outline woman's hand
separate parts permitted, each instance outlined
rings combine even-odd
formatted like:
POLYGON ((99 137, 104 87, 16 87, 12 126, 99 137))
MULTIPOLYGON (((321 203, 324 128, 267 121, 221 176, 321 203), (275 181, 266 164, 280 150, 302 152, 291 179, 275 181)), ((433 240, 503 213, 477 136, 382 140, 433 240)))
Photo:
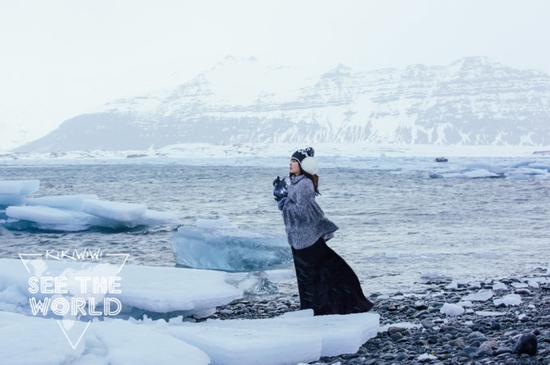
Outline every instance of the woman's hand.
POLYGON ((278 206, 279 210, 283 211, 284 205, 285 205, 288 198, 286 197, 282 198, 282 199, 278 201, 278 206))
POLYGON ((279 202, 280 201, 288 195, 287 184, 285 179, 281 179, 278 175, 277 177, 273 182, 274 189, 273 191, 274 199, 279 202))

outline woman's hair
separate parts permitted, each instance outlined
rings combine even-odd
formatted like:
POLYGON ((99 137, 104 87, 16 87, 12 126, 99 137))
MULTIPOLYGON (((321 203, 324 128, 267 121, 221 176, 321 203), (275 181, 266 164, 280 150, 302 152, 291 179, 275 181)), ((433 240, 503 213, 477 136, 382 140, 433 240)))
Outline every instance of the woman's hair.
POLYGON ((302 170, 305 176, 312 180, 314 187, 314 188, 316 195, 320 195, 320 193, 318 189, 319 180, 319 176, 315 174, 316 175, 309 174, 302 170))
MULTIPOLYGON (((303 174, 313 182, 313 184, 316 196, 321 194, 318 189, 319 180, 319 176, 317 174, 313 175, 306 172, 302 169, 301 164, 299 164, 300 170, 302 174, 303 174)), ((290 173, 289 172, 289 177, 294 174, 290 173)))

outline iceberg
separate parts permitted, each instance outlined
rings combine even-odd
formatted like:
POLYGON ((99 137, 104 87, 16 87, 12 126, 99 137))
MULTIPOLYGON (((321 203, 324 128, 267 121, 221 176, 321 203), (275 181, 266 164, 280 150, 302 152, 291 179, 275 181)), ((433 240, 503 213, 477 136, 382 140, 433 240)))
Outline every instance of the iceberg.
POLYGON ((442 307, 440 309, 440 313, 444 314, 448 316, 453 316, 451 317, 463 315, 465 311, 463 307, 457 304, 448 303, 444 303, 442 307))
POLYGON ((284 237, 270 236, 242 230, 231 224, 225 217, 221 219, 197 220, 194 227, 180 226, 172 238, 172 246, 177 264, 187 267, 235 272, 242 271, 255 271, 287 266, 291 263, 292 255, 290 248, 284 237))
POLYGON ((476 311, 475 314, 481 316, 491 317, 502 316, 506 315, 506 313, 505 312, 491 311, 476 311))
POLYGON ((14 313, 0 312, 1 329, 0 334, 0 353, 2 357, 2 363, 14 365, 23 364, 83 364, 114 365, 141 364, 147 365, 168 364, 175 364, 182 363, 183 358, 186 365, 207 365, 211 363, 208 355, 195 347, 169 335, 155 331, 148 327, 121 320, 93 321, 74 350, 71 347, 55 320, 39 318, 14 313))
POLYGON ((83 194, 79 195, 62 195, 22 199, 25 205, 6 207, 5 215, 13 220, 7 222, 7 227, 13 229, 35 229, 55 231, 81 231, 93 228, 122 229, 148 225, 176 224, 180 221, 173 212, 162 212, 149 209, 144 205, 100 200, 94 194, 83 194))
POLYGON ((386 332, 392 327, 402 329, 419 329, 423 328, 422 324, 418 323, 406 322, 395 322, 397 323, 392 323, 386 324, 380 327, 378 331, 378 333, 386 332))
POLYGON ((40 184, 40 180, 0 180, 0 206, 19 205, 23 203, 26 196, 38 191, 40 184))
POLYGON ((468 169, 459 171, 442 173, 434 173, 430 174, 430 178, 470 178, 474 179, 485 178, 502 178, 506 176, 502 173, 498 173, 492 172, 488 170, 479 168, 481 169, 468 169))
POLYGON ((86 213, 96 216, 132 225, 135 222, 141 219, 147 209, 146 205, 100 200, 93 200, 87 199, 82 202, 82 206, 81 210, 86 213))
POLYGON ((517 306, 521 304, 522 302, 521 296, 517 294, 509 294, 502 297, 503 298, 494 299, 493 302, 495 306, 495 307, 504 306, 517 306))
POLYGON ((275 318, 244 320, 246 319, 224 320, 210 319, 200 323, 184 323, 167 327, 168 333, 200 349, 208 354, 214 364, 235 365, 246 365, 259 364, 268 365, 291 364, 314 361, 323 356, 334 356, 355 353, 367 340, 376 336, 379 329, 379 315, 375 313, 359 313, 344 315, 335 315, 313 316, 312 309, 294 312, 289 312, 275 318))
POLYGON ((311 310, 286 313, 276 318, 248 320, 209 320, 198 323, 181 322, 175 318, 169 321, 107 319, 103 321, 92 321, 75 348, 71 348, 60 328, 60 322, 50 319, 38 318, 15 313, 0 312, 0 350, 3 362, 11 364, 99 364, 103 365, 150 364, 168 364, 205 365, 209 364, 228 365, 285 365, 319 360, 323 356, 333 356, 354 353, 369 339, 376 336, 379 326, 379 316, 375 313, 361 313, 345 315, 314 316, 311 310))
POLYGON ((506 290, 508 289, 507 285, 501 282, 495 281, 493 284, 492 289, 493 291, 506 290))
POLYGON ((99 218, 92 215, 77 211, 66 210, 44 206, 9 206, 5 212, 8 217, 29 222, 31 227, 37 229, 59 231, 80 231, 88 229, 92 226, 106 225, 99 218))
MULTIPOLYGON (((289 312, 275 318, 222 320, 212 319, 195 323, 182 321, 182 316, 191 313, 213 313, 216 307, 242 297, 242 292, 227 282, 227 276, 244 276, 218 271, 132 265, 121 265, 33 259, 0 259, 0 351, 3 361, 12 364, 46 364, 55 363, 78 364, 88 363, 101 364, 128 364, 179 363, 183 360, 188 365, 202 364, 247 365, 256 364, 279 365, 315 361, 322 357, 355 353, 367 340, 376 336, 379 330, 379 315, 375 313, 359 313, 344 315, 313 316, 313 310, 289 312), (32 274, 39 276, 75 276, 85 274, 119 273, 121 277, 121 293, 115 294, 121 301, 123 306, 158 313, 178 313, 167 320, 152 320, 146 317, 142 320, 114 318, 105 317, 101 320, 83 321, 58 320, 53 315, 42 318, 29 315, 28 277, 32 274), (85 328, 80 342, 72 349, 61 328, 72 329, 85 328)), ((275 271, 266 275, 274 279, 286 280, 291 275, 286 271, 275 271)), ((69 283, 69 295, 79 295, 77 288, 69 283)))
POLYGON ((460 300, 465 301, 479 301, 483 302, 488 300, 493 297, 494 293, 491 289, 482 289, 474 293, 472 293, 465 296, 460 300))
MULTIPOLYGON (((131 315, 137 313, 159 313, 164 314, 172 312, 188 316, 211 312, 215 308, 229 303, 236 299, 242 298, 243 292, 229 282, 225 272, 169 267, 159 267, 135 265, 124 265, 119 275, 121 279, 121 293, 111 295, 118 298, 122 303, 124 314, 131 315)), ((29 302, 28 279, 31 275, 25 270, 26 266, 37 276, 47 275, 57 277, 82 273, 109 276, 119 271, 120 267, 112 264, 102 263, 26 259, 22 260, 12 259, 0 259, 0 310, 5 310, 29 313, 29 302)), ((70 292, 69 296, 78 296, 79 292, 75 289, 70 292)))
POLYGON ((550 166, 546 161, 540 160, 528 160, 516 163, 505 163, 492 165, 487 163, 473 163, 467 164, 461 169, 457 169, 449 170, 443 169, 430 173, 430 178, 467 178, 465 179, 496 178, 523 179, 546 179, 550 178, 550 166))

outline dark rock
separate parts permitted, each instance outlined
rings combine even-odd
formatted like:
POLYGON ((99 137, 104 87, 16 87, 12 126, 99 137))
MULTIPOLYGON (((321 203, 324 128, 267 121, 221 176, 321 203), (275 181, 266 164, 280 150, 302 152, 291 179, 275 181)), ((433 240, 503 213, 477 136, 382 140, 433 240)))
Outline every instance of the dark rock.
POLYGON ((537 353, 537 339, 535 335, 531 333, 527 333, 529 334, 524 334, 519 337, 514 347, 513 352, 520 355, 523 354, 527 354, 530 356, 535 356, 537 353))
POLYGON ((407 356, 406 354, 401 352, 400 354, 399 352, 395 358, 395 360, 400 361, 406 360, 407 356))
POLYGON ((526 288, 517 288, 516 290, 515 288, 515 293, 518 294, 522 295, 526 295, 528 296, 532 294, 530 290, 526 288))
POLYGON ((438 337, 436 336, 430 336, 428 339, 428 343, 432 344, 436 344, 438 341, 438 337))
POLYGON ((450 343, 452 344, 452 345, 457 347, 461 349, 462 349, 466 346, 465 342, 462 338, 458 338, 450 343))
POLYGON ((390 337, 393 341, 397 341, 403 338, 404 337, 402 333, 400 332, 394 332, 390 334, 390 337))
POLYGON ((476 352, 477 352, 477 348, 472 346, 466 346, 461 352, 464 356, 471 357, 473 357, 476 352))

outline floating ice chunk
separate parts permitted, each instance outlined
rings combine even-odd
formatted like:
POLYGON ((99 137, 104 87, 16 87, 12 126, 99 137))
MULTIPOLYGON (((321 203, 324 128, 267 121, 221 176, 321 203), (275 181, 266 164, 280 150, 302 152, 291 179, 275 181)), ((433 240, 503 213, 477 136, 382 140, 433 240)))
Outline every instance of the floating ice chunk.
POLYGON ((97 195, 93 194, 83 194, 79 195, 68 195, 46 196, 39 197, 33 198, 25 198, 25 205, 42 206, 46 206, 48 207, 66 209, 80 211, 82 210, 82 205, 84 200, 96 200, 98 199, 97 195))
POLYGON ((492 172, 485 169, 474 169, 476 170, 465 171, 463 174, 464 177, 471 178, 496 178, 505 177, 503 176, 505 175, 492 172))
POLYGON ((507 314, 505 312, 491 311, 476 311, 475 314, 481 316, 487 316, 491 317, 494 316, 502 316, 507 314))
MULTIPOLYGON (((161 212, 149 209, 142 205, 97 200, 95 195, 62 195, 58 196, 48 196, 26 199, 27 206, 7 207, 6 212, 7 216, 29 223, 30 228, 59 231, 81 231, 96 227, 115 229, 135 227, 145 225, 174 224, 178 223, 178 217, 173 212, 161 212)), ((26 229, 27 225, 21 225, 16 223, 12 224, 13 229, 26 229)))
POLYGON ((210 320, 200 323, 185 323, 168 327, 168 332, 174 336, 197 347, 207 353, 214 364, 235 365, 262 364, 268 365, 293 364, 318 360, 322 356, 333 356, 349 353, 355 353, 363 343, 377 334, 379 323, 379 315, 374 313, 362 313, 343 315, 312 316, 310 311, 309 315, 302 313, 296 316, 283 316, 266 319, 242 320, 210 320))
POLYGON ((433 360, 437 360, 437 357, 434 355, 426 353, 423 353, 417 357, 417 361, 424 362, 433 360))
POLYGON ((529 161, 523 161, 523 162, 506 165, 494 165, 483 163, 475 163, 467 164, 463 169, 448 171, 440 171, 429 174, 431 178, 470 178, 474 179, 481 178, 500 178, 523 179, 542 178, 544 179, 550 177, 550 169, 548 168, 548 164, 539 162, 529 161))
POLYGON ((378 331, 379 333, 388 331, 388 329, 392 327, 406 329, 415 329, 422 328, 422 325, 417 323, 407 322, 398 322, 396 323, 386 324, 382 326, 380 326, 378 331))
POLYGON ((146 205, 129 203, 108 201, 104 200, 99 200, 85 199, 82 203, 82 211, 92 215, 125 223, 131 226, 137 221, 143 217, 147 209, 146 205))
MULTIPOLYGON (((166 313, 176 311, 186 311, 185 315, 191 315, 223 305, 242 297, 242 291, 227 282, 227 278, 224 272, 168 267, 158 267, 135 265, 125 265, 119 275, 121 279, 121 294, 111 294, 122 301, 123 311, 127 312, 136 309, 157 313, 166 313)), ((105 264, 93 264, 89 262, 72 262, 52 260, 25 260, 26 266, 41 268, 37 275, 47 272, 51 276, 67 275, 67 272, 78 273, 86 273, 92 269, 101 273, 109 273, 118 271, 117 265, 105 264)), ((16 290, 22 295, 29 297, 27 280, 29 276, 22 262, 16 259, 0 259, 0 293, 7 289, 16 290)), ((7 304, 13 304, 11 297, 0 297, 7 304)))
POLYGON ((285 266, 289 265, 292 257, 290 248, 284 237, 272 236, 245 231, 230 225, 222 219, 218 227, 214 222, 202 220, 197 227, 179 227, 172 237, 172 246, 177 264, 188 267, 232 271, 253 271, 285 266))
POLYGON ((495 306, 516 306, 521 304, 522 302, 521 296, 517 294, 509 294, 502 297, 503 298, 494 299, 493 302, 495 306))
POLYGON ((55 320, 51 319, 46 319, 12 313, 0 312, 1 329, 0 334, 0 353, 2 357, 2 363, 15 365, 20 364, 103 364, 120 365, 133 364, 156 365, 160 363, 171 364, 181 363, 183 358, 186 365, 205 365, 210 364, 210 359, 205 353, 195 347, 164 333, 155 331, 151 328, 120 320, 93 321, 74 350, 70 346, 55 320), (154 344, 154 352, 150 349, 154 344))
POLYGON ((514 178, 526 178, 534 176, 544 175, 548 175, 546 170, 525 167, 523 168, 510 169, 508 172, 508 176, 514 178))
POLYGON ((470 301, 461 301, 457 303, 459 306, 464 307, 473 307, 473 303, 470 301))
POLYGON ((527 284, 528 284, 529 287, 535 288, 539 288, 540 286, 538 282, 533 280, 528 280, 527 284))
POLYGON ((473 281, 468 283, 468 286, 472 288, 479 289, 481 288, 481 283, 478 281, 473 281))
POLYGON ((539 162, 529 162, 528 166, 531 168, 545 170, 549 172, 550 172, 550 164, 547 164, 539 162))
POLYGON ((458 289, 458 281, 454 280, 452 282, 445 286, 445 289, 451 290, 455 290, 458 289))
POLYGON ((59 231, 80 231, 88 229, 92 226, 97 225, 102 225, 102 221, 97 217, 82 212, 65 210, 43 206, 11 206, 6 209, 6 215, 11 218, 32 222, 33 227, 39 229, 59 231))
POLYGON ((528 282, 528 283, 531 287, 531 283, 536 283, 537 285, 550 283, 550 279, 545 277, 528 277, 530 278, 526 278, 528 282))
POLYGON ((441 309, 440 308, 440 313, 444 314, 448 316, 458 316, 463 315, 465 311, 463 307, 459 305, 455 304, 448 303, 444 303, 441 309))
POLYGON ((23 203, 26 196, 38 191, 40 183, 40 180, 0 180, 0 206, 19 205, 23 203))
POLYGON ((479 292, 469 294, 461 298, 462 301, 486 301, 493 297, 494 293, 491 289, 482 289, 478 291, 479 292))
POLYGON ((432 177, 456 178, 470 178, 474 179, 483 178, 501 178, 506 176, 502 173, 498 173, 492 172, 486 169, 469 169, 457 172, 451 172, 433 175, 432 177))
POLYGON ((526 283, 521 283, 515 282, 511 284, 514 288, 527 288, 528 286, 528 284, 526 283))
POLYGON ((507 290, 508 288, 505 283, 499 282, 494 282, 492 288, 495 291, 503 290, 507 290))

